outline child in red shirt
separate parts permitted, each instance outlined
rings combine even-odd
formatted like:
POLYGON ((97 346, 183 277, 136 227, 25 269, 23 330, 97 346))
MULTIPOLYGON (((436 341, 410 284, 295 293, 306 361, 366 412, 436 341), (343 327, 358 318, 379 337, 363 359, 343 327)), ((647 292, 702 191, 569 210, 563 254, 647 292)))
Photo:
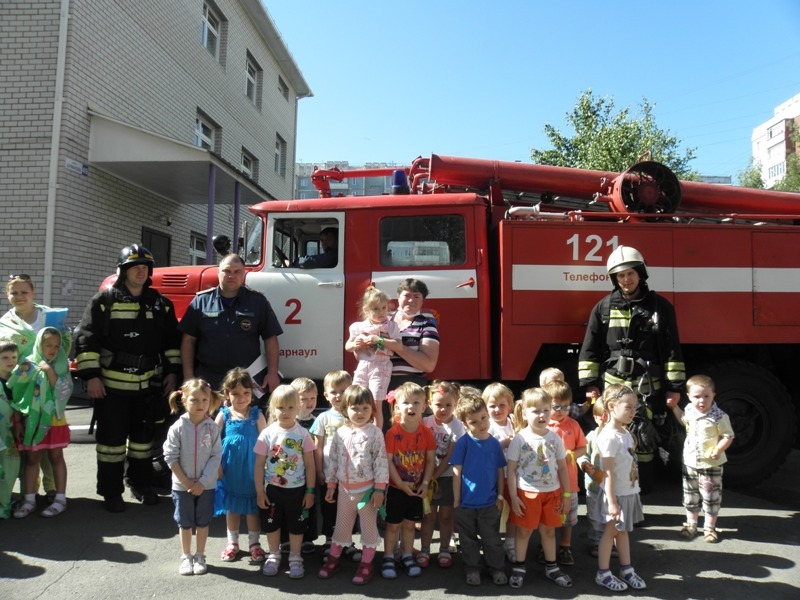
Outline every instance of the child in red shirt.
POLYGON ((415 383, 407 382, 395 389, 394 411, 397 421, 385 434, 390 479, 386 500, 386 528, 384 536, 384 557, 380 572, 386 580, 398 577, 393 553, 399 534, 403 551, 401 563, 408 576, 414 577, 421 575, 421 568, 413 558, 412 551, 415 534, 415 524, 423 519, 423 499, 427 496, 428 488, 435 465, 436 442, 433 433, 422 421, 427 402, 425 390, 415 383))

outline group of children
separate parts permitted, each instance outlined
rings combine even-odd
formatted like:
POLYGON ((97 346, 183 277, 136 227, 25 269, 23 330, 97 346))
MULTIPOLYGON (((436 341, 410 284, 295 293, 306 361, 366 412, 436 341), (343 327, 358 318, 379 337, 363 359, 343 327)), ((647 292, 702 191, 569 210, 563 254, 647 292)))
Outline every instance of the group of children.
MULTIPOLYGON (((244 370, 234 368, 225 379, 221 395, 200 380, 190 380, 169 399, 175 409, 180 398, 186 412, 170 430, 164 455, 173 472, 173 493, 183 552, 180 574, 206 573, 205 546, 216 497, 217 511, 226 512, 227 544, 220 557, 224 562, 239 558, 239 515, 246 515, 250 559, 263 564, 263 575, 277 576, 281 565, 281 531, 288 535, 289 578, 305 576, 304 553, 315 552, 316 524, 309 531, 316 503, 320 503, 325 559, 317 577, 328 580, 342 569, 344 558, 358 563, 351 581, 360 586, 372 580, 376 570, 386 579, 396 579, 400 570, 415 578, 432 560, 430 548, 436 522, 441 536, 436 563, 444 569, 453 564, 451 541, 457 532, 467 584, 479 586, 484 568, 494 584, 520 588, 524 583, 530 538, 538 530, 541 542, 538 559, 543 564, 546 578, 565 588, 573 581, 560 567, 573 564, 571 533, 577 522, 578 471, 584 472, 592 554, 597 555, 596 583, 610 590, 643 589, 647 586, 631 565, 629 533, 643 517, 633 436, 626 430, 635 413, 637 395, 625 385, 610 385, 592 408, 598 428, 586 435, 568 414, 573 395, 557 369, 544 374, 541 387, 525 390, 517 402, 509 388, 496 382, 483 390, 435 380, 427 390, 411 382, 393 390, 393 420, 384 434, 374 421, 378 412, 372 391, 351 381, 350 373, 335 370, 325 377, 323 394, 331 407, 314 419, 316 388, 304 377, 271 392, 268 419, 252 406, 252 381, 244 370), (385 523, 382 560, 375 560, 380 540, 378 521, 385 523), (609 570, 612 554, 619 557, 619 576, 609 570), (359 521, 361 548, 353 546, 353 531, 359 521), (268 551, 261 549, 259 531, 267 532, 268 551), (197 530, 196 553, 191 552, 192 527, 197 530), (224 401, 215 423, 209 416, 224 401), (421 548, 414 548, 419 523, 421 548)), ((687 382, 688 408, 671 407, 688 428, 683 495, 688 517, 679 534, 687 539, 696 536, 701 507, 705 514, 705 541, 718 541, 715 524, 720 502, 722 465, 733 435, 728 417, 713 403, 713 381, 698 375, 687 382)))
MULTIPOLYGON (((248 533, 247 553, 268 577, 280 571, 282 546, 288 550, 289 578, 302 578, 305 573, 303 554, 314 553, 318 529, 315 505, 319 502, 325 561, 317 576, 326 580, 341 570, 344 557, 358 563, 351 581, 360 586, 374 578, 380 519, 385 525, 380 576, 393 580, 401 569, 414 578, 431 563, 431 543, 437 521, 440 535, 436 562, 441 569, 453 565, 451 541, 457 532, 468 585, 479 585, 484 566, 495 585, 523 586, 531 534, 539 532, 538 560, 545 565, 545 577, 565 588, 573 583, 560 567, 575 564, 570 544, 578 513, 579 470, 584 473, 589 536, 598 565, 595 581, 612 592, 647 587, 631 565, 629 533, 643 517, 633 436, 626 430, 635 415, 637 395, 625 385, 611 385, 593 403, 592 413, 598 427, 586 434, 570 415, 572 392, 558 368, 543 371, 538 388, 525 389, 518 402, 509 388, 496 382, 482 390, 436 380, 426 390, 413 382, 400 385, 392 394, 392 423, 382 424, 380 403, 386 400, 390 369, 383 341, 398 335, 387 315, 388 296, 372 288, 364 295, 363 322, 354 325, 346 347, 360 358, 354 379, 345 370, 327 373, 323 393, 331 408, 314 417, 318 392, 313 381, 302 377, 271 392, 267 419, 253 402, 253 380, 243 368, 228 372, 218 393, 201 379, 191 379, 168 398, 173 413, 181 413, 164 442, 164 457, 172 472, 172 493, 182 549, 180 575, 200 575, 207 572, 205 551, 209 525, 215 514, 226 517, 227 542, 220 559, 227 562, 240 558, 240 521, 244 514, 248 533), (619 578, 609 570, 612 554, 619 557, 619 578), (361 550, 352 543, 357 520, 360 531, 361 550), (267 532, 267 552, 260 544, 260 531, 267 532), (422 547, 413 548, 418 524, 422 547), (506 559, 511 563, 511 577, 506 574, 506 559)), ((33 512, 40 459, 46 451, 53 467, 56 495, 42 515, 50 518, 66 510, 66 466, 62 453, 70 438, 63 412, 72 387, 61 331, 46 326, 38 333, 33 354, 18 364, 18 347, 8 339, 0 341, 0 518, 24 517, 33 512), (21 469, 24 476, 22 503, 12 512, 10 493, 21 469)), ((688 431, 684 452, 683 501, 687 516, 679 535, 689 540, 698 534, 700 509, 706 514, 702 533, 706 542, 716 542, 725 452, 734 437, 730 421, 715 403, 712 379, 696 375, 687 382, 688 403, 685 412, 674 402, 669 406, 688 431)))
POLYGON ((47 455, 52 471, 55 489, 48 506, 40 512, 42 517, 54 517, 66 511, 67 469, 63 451, 69 443, 70 437, 65 411, 73 386, 68 364, 69 339, 58 328, 45 326, 36 335, 32 354, 19 360, 19 346, 11 339, 0 339, 0 519, 28 517, 36 508, 36 494, 43 455, 47 455), (12 506, 12 494, 18 478, 23 498, 16 506, 12 506))

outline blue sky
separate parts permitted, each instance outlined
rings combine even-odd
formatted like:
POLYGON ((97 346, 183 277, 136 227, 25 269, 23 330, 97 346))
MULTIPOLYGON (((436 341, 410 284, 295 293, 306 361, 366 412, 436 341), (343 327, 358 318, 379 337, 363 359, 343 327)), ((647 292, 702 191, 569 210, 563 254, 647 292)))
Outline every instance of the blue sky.
POLYGON ((297 161, 348 160, 352 166, 374 161, 408 165, 415 157, 436 154, 530 162, 530 148, 549 148, 543 130, 546 123, 567 131, 565 117, 583 90, 591 89, 596 95, 613 98, 617 109, 637 106, 645 97, 653 104, 656 123, 697 151, 692 167, 703 175, 737 175, 750 160, 752 128, 772 117, 774 107, 800 92, 800 0, 587 1, 487 0, 370 1, 266 0, 265 5, 315 95, 299 102, 297 161))

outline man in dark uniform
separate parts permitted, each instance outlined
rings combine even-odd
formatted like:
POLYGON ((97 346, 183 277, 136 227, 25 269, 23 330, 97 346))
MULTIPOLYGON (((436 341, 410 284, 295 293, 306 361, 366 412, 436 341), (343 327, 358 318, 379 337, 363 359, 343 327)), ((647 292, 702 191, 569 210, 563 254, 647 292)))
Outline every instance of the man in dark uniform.
MULTIPOLYGON (((644 259, 634 247, 620 246, 611 253, 607 263, 607 271, 615 290, 596 305, 592 311, 579 358, 578 372, 580 385, 586 389, 587 402, 584 407, 589 405, 589 398, 598 395, 601 385, 622 384, 629 386, 646 401, 646 415, 661 425, 666 415, 666 399, 679 399, 685 380, 685 371, 674 309, 670 302, 650 289, 647 284, 648 274, 644 259)), ((651 484, 654 449, 642 435, 637 441, 641 490, 647 494, 651 484)), ((644 423, 653 441, 657 437, 649 423, 644 423)))
POLYGON ((219 286, 199 293, 193 299, 179 325, 179 329, 182 333, 181 351, 184 380, 194 377, 206 379, 213 389, 218 389, 226 373, 234 367, 248 368, 261 355, 261 343, 263 339, 267 366, 267 372, 263 380, 256 382, 268 393, 280 384, 278 369, 279 352, 278 335, 282 334, 282 329, 268 300, 263 294, 244 286, 245 274, 244 262, 237 254, 227 254, 219 264, 219 286))
POLYGON ((122 249, 119 256, 116 282, 111 287, 96 294, 90 302, 75 333, 75 342, 79 376, 86 381, 89 398, 94 400, 97 425, 97 493, 104 497, 106 510, 120 513, 126 509, 122 496, 125 479, 129 483, 134 496, 149 505, 157 504, 159 499, 152 489, 152 458, 155 421, 163 418, 164 396, 175 389, 180 368, 180 340, 174 308, 171 301, 150 287, 154 261, 150 251, 137 243, 122 249))

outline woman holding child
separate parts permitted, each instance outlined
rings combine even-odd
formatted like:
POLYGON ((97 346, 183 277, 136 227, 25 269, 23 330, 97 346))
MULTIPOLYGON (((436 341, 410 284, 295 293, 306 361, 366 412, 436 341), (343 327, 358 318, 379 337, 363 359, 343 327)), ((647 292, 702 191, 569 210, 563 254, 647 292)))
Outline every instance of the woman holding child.
MULTIPOLYGON (((429 293, 428 287, 423 281, 412 278, 402 280, 397 288, 398 300, 398 308, 390 316, 397 326, 401 336, 400 340, 388 339, 383 341, 384 348, 392 353, 392 375, 388 389, 393 390, 403 383, 412 382, 424 387, 428 384, 426 374, 434 370, 438 361, 439 351, 439 336, 436 319, 429 314, 422 314, 422 306, 429 293)), ((383 402, 384 414, 384 429, 391 425, 391 406, 383 402)))

